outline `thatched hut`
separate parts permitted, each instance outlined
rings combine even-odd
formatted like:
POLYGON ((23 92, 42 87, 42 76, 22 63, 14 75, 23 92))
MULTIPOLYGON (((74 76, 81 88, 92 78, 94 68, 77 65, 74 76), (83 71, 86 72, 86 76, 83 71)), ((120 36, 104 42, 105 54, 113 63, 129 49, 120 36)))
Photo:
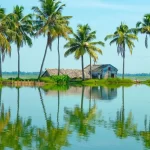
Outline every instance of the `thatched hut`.
MULTIPOLYGON (((61 69, 60 71, 60 75, 67 75, 71 78, 82 78, 82 71, 78 69, 61 69)), ((54 75, 58 75, 58 70, 56 69, 45 69, 47 70, 43 73, 42 77, 48 77, 54 75)), ((85 78, 90 78, 90 77, 89 73, 85 71, 84 74, 85 74, 85 78)))

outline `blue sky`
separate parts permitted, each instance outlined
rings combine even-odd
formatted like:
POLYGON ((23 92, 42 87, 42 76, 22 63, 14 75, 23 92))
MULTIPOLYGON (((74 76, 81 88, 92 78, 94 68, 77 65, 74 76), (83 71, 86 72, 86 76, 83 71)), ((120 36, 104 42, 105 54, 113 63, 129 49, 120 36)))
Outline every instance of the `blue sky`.
MULTIPOLYGON (((66 5, 65 9, 63 10, 63 14, 66 15, 73 16, 70 22, 70 25, 75 31, 78 24, 89 24, 93 30, 97 31, 97 40, 104 41, 104 37, 108 34, 110 34, 114 32, 117 26, 122 22, 126 23, 130 28, 135 26, 136 22, 142 20, 144 14, 149 13, 150 0, 121 0, 123 1, 115 0, 62 0, 66 5)), ((149 67, 150 65, 150 47, 147 49, 145 48, 144 43, 145 35, 139 35, 139 41, 135 43, 135 47, 131 56, 128 49, 126 49, 125 72, 128 73, 140 73, 144 72, 146 73, 150 73, 149 67)), ((36 38, 38 39, 33 39, 33 44, 32 48, 25 46, 20 50, 21 58, 21 71, 25 71, 29 72, 34 71, 39 71, 39 70, 44 53, 46 42, 46 38, 42 37, 36 38)), ((99 57, 97 64, 111 64, 118 68, 119 72, 122 73, 122 60, 121 56, 118 56, 116 49, 116 45, 109 46, 109 41, 105 41, 105 47, 100 47, 103 51, 103 55, 99 57)), ((11 12, 15 5, 23 5, 25 8, 25 13, 32 13, 31 8, 33 6, 40 6, 39 0, 26 1, 28 0, 13 0, 10 4, 10 0, 4 0, 0 2, 1 7, 6 8, 7 13, 11 12)), ((62 46, 67 42, 63 39, 61 39, 60 49, 61 51, 61 68, 80 69, 81 67, 81 60, 75 60, 73 55, 66 58, 64 58, 64 54, 65 50, 62 46)), ((15 45, 12 45, 12 52, 11 59, 7 56, 3 64, 3 71, 17 71, 17 50, 15 45)), ((46 68, 57 68, 57 45, 56 40, 53 44, 52 51, 48 50, 46 59, 43 70, 46 68)), ((85 66, 89 64, 89 56, 85 54, 85 59, 84 64, 85 66)), ((148 44, 150 45, 150 39, 148 44)))

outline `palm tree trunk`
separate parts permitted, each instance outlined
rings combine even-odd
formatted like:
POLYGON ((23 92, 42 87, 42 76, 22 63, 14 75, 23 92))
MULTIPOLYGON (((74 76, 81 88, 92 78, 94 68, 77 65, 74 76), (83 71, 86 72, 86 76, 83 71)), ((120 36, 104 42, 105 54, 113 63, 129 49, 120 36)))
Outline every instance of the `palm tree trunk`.
POLYGON ((60 38, 58 34, 58 77, 60 74, 60 57, 59 44, 59 40, 60 38))
POLYGON ((124 79, 124 74, 125 62, 125 58, 123 56, 123 70, 122 79, 124 79))
POLYGON ((1 50, 0 52, 0 78, 2 78, 2 61, 1 56, 2 58, 1 54, 1 50))
POLYGON ((48 46, 48 42, 47 42, 45 51, 44 55, 41 66, 38 78, 38 81, 41 75, 44 63, 46 57, 48 46))
POLYGON ((59 128, 59 114, 60 102, 60 92, 58 90, 58 104, 57 117, 57 128, 59 128))
POLYGON ((81 102, 81 112, 83 112, 83 105, 84 95, 84 91, 85 87, 83 86, 82 85, 82 89, 81 102))
POLYGON ((122 123, 124 123, 124 87, 122 85, 122 123))
POLYGON ((90 78, 92 78, 92 72, 91 59, 91 55, 90 57, 90 78))
POLYGON ((82 55, 81 57, 82 69, 82 80, 84 81, 85 80, 84 71, 84 59, 82 55))
POLYGON ((20 51, 19 47, 17 47, 18 57, 18 78, 20 78, 20 51))
POLYGON ((125 66, 125 46, 124 44, 123 56, 123 70, 122 79, 124 79, 125 66))
POLYGON ((92 94, 92 88, 90 86, 90 94, 89 107, 89 112, 91 108, 91 106, 92 94))
POLYGON ((45 106, 43 100, 43 99, 40 88, 38 88, 41 102, 43 109, 44 114, 46 122, 47 125, 47 120, 48 120, 46 111, 45 106))
POLYGON ((21 89, 17 88, 17 120, 19 120, 19 114, 20 102, 20 90, 21 89))

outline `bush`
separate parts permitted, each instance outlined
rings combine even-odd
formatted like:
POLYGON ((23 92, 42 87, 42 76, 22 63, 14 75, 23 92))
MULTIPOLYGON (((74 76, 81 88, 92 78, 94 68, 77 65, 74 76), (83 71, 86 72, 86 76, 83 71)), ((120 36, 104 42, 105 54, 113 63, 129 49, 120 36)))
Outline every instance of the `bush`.
POLYGON ((54 85, 56 84, 52 85, 48 85, 48 84, 42 87, 42 89, 46 92, 50 90, 59 91, 65 91, 69 89, 69 85, 54 85))
POLYGON ((68 75, 62 75, 58 76, 51 76, 50 78, 54 81, 58 83, 68 83, 70 79, 68 75))
POLYGON ((40 81, 47 83, 50 83, 55 81, 53 80, 49 77, 43 77, 39 79, 41 80, 40 81))

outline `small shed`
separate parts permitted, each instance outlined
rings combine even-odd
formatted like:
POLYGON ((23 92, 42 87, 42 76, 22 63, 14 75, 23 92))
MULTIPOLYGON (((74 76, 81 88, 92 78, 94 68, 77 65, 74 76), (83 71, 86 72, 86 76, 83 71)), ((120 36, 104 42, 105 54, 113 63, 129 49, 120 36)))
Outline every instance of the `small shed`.
MULTIPOLYGON (((97 78, 101 79, 106 78, 104 79, 109 78, 113 78, 117 77, 117 75, 118 69, 113 66, 110 64, 104 64, 102 65, 92 65, 92 70, 91 68, 92 72, 92 78, 97 78)), ((84 68, 85 72, 89 72, 90 75, 90 65, 88 65, 88 66, 84 68)))

